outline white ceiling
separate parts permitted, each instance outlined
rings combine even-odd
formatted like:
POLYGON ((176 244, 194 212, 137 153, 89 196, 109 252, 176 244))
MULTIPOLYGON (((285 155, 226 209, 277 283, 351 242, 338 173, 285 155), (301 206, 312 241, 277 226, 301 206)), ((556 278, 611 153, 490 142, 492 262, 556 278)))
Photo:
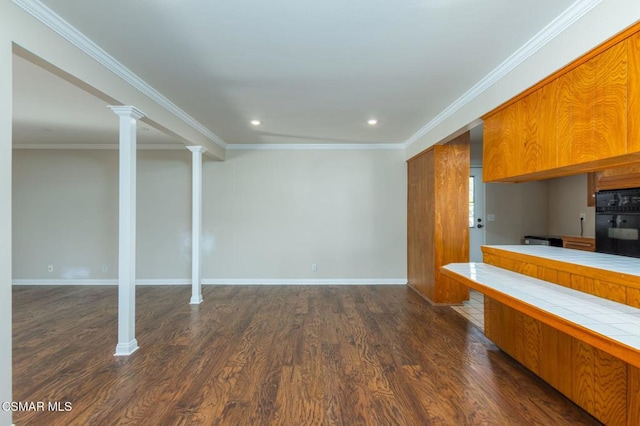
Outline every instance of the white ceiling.
MULTIPOLYGON (((74 85, 46 70, 14 54, 13 57, 13 142, 16 147, 23 146, 61 144, 66 146, 73 145, 110 145, 119 144, 118 116, 107 108, 107 104, 74 85)), ((138 143, 145 145, 162 145, 173 144, 177 147, 183 146, 180 142, 149 126, 143 124, 139 126, 138 143)))
MULTIPOLYGON (((575 0, 514 1, 510 0, 322 0, 221 1, 203 0, 177 1, 173 0, 86 0, 80 4, 75 0, 41 0, 46 5, 120 62, 227 143, 403 143, 471 88, 570 6, 575 0), (365 121, 373 116, 380 121, 376 127, 368 126, 365 121), (262 126, 253 127, 248 122, 253 119, 262 120, 262 126)), ((28 117, 24 105, 18 108, 19 114, 34 128, 54 126, 64 121, 63 106, 58 104, 56 116, 44 112, 28 117)), ((17 74, 16 97, 34 108, 39 106, 28 99, 55 85, 52 80, 36 91, 21 79, 42 77, 17 74)), ((81 109, 87 116, 77 124, 93 122, 92 114, 109 115, 102 105, 81 109)), ((77 108, 80 98, 71 103, 77 108)))

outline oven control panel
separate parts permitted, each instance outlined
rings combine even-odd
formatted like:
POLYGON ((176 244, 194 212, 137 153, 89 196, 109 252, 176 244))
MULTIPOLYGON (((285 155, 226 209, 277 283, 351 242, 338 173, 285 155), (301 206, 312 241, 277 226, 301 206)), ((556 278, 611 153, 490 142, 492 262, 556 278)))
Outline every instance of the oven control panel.
POLYGON ((640 213, 640 188, 635 189, 627 189, 617 190, 601 191, 596 194, 596 212, 617 212, 640 213))

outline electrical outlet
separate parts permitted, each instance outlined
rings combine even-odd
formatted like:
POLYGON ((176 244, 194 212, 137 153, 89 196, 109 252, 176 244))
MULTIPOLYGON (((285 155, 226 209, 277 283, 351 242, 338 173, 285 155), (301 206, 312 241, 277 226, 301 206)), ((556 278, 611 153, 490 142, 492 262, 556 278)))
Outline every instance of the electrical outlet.
POLYGON ((54 268, 54 265, 48 265, 48 269, 47 267, 48 272, 53 272, 54 268))
POLYGON ((102 270, 103 274, 104 273, 108 272, 108 267, 107 265, 103 265, 102 270))
POLYGON ((580 213, 580 220, 585 220, 586 218, 586 213, 580 213))
POLYGON ((311 266, 311 271, 313 272, 317 272, 317 264, 313 263, 311 266))

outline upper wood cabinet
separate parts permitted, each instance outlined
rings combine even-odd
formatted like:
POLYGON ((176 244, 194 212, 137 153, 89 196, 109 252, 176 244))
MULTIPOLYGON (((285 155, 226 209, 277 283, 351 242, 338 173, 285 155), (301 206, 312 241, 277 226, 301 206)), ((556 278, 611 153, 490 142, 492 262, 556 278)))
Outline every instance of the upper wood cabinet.
POLYGON ((502 179, 509 176, 513 176, 519 174, 518 163, 518 159, 520 155, 520 142, 518 138, 520 131, 520 125, 519 120, 521 116, 518 111, 519 106, 517 103, 500 111, 488 121, 484 124, 483 162, 488 162, 493 167, 483 167, 483 178, 485 181, 502 179))
POLYGON ((540 169, 544 142, 540 137, 539 130, 541 122, 542 102, 542 90, 537 90, 518 102, 518 119, 520 127, 519 131, 521 140, 521 147, 520 158, 515 158, 516 169, 519 174, 523 174, 535 172, 540 169))
POLYGON ((545 170, 557 167, 558 159, 558 151, 559 141, 565 140, 568 127, 567 120, 561 121, 560 119, 563 115, 561 110, 563 93, 563 88, 564 80, 560 78, 539 89, 540 95, 540 106, 538 128, 538 144, 540 148, 537 170, 545 170))
POLYGON ((591 53, 577 65, 573 64, 517 98, 484 117, 485 123, 484 153, 483 162, 485 181, 523 181, 596 170, 602 168, 638 161, 640 157, 640 33, 629 30, 619 40, 591 53), (632 153, 639 153, 634 157, 625 157, 632 153))
POLYGON ((627 98, 628 102, 628 112, 627 116, 628 124, 628 152, 633 153, 640 152, 640 33, 636 33, 627 39, 628 63, 628 94, 627 98))
POLYGON ((559 147, 558 167, 576 165, 626 154, 627 148, 627 42, 622 41, 569 72, 566 77, 570 80, 570 93, 568 109, 564 107, 564 114, 569 113, 570 131, 564 135, 569 139, 559 147))
POLYGON ((572 128, 569 131, 569 140, 565 142, 559 151, 558 166, 566 166, 578 163, 585 158, 592 158, 595 114, 595 60, 592 59, 581 66, 569 72, 567 77, 571 84, 570 89, 568 111, 572 128))
POLYGON ((627 96, 628 68, 627 41, 623 40, 595 57, 595 88, 594 135, 589 158, 584 158, 583 161, 597 160, 604 157, 611 157, 626 154, 627 150, 627 96))

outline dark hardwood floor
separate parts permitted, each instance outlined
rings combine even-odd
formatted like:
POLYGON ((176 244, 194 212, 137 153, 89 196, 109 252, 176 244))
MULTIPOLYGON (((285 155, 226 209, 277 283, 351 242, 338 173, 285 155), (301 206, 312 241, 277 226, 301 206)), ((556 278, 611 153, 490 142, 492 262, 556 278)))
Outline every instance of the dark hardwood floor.
POLYGON ((285 425, 428 425, 526 425, 599 424, 593 418, 500 351, 478 329, 448 307, 432 307, 405 286, 204 286, 204 304, 189 306, 190 286, 137 287, 137 336, 140 349, 130 357, 113 357, 117 336, 117 287, 68 286, 64 287, 13 287, 13 401, 71 402, 71 412, 42 411, 13 413, 16 425, 197 425, 201 424, 240 425, 280 424, 285 425))

